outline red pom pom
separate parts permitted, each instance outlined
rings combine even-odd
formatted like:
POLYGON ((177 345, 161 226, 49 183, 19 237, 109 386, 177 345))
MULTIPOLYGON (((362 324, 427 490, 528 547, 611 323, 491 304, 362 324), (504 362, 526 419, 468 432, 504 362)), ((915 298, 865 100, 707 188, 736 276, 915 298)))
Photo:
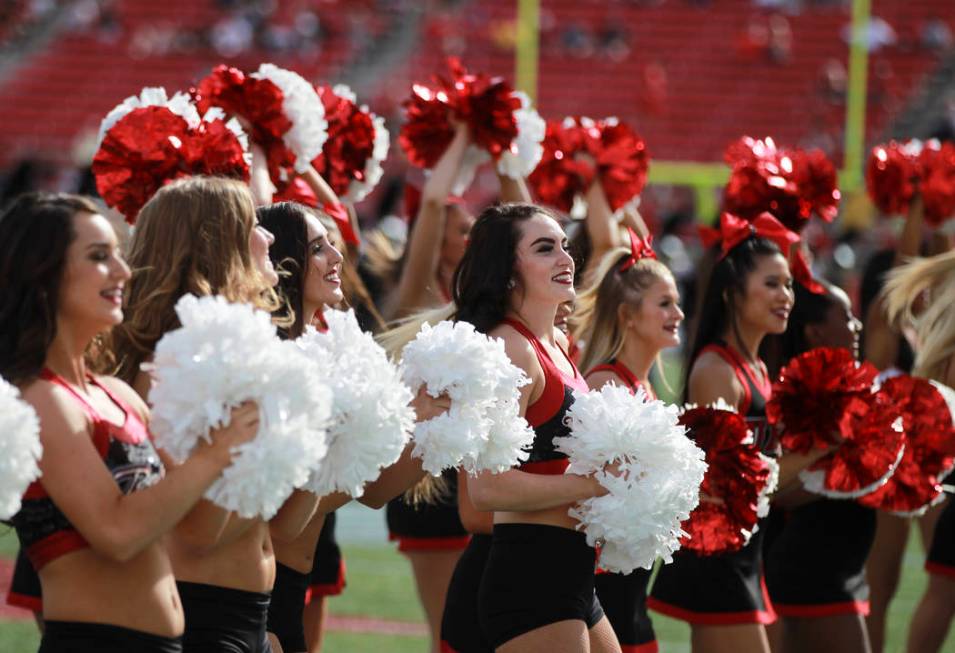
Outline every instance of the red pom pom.
POLYGON ((836 217, 841 194, 837 186, 837 175, 835 166, 821 150, 816 149, 808 151, 797 150, 793 153, 794 175, 800 201, 800 217, 807 220, 814 213, 827 222, 832 222, 836 217))
POLYGON ((228 115, 240 118, 250 131, 249 137, 265 151, 271 179, 278 186, 284 185, 288 170, 294 166, 295 156, 281 139, 293 126, 283 109, 284 96, 280 88, 271 81, 250 76, 238 69, 219 64, 191 92, 200 114, 204 114, 212 107, 218 107, 228 115))
POLYGON ((681 526, 688 535, 681 540, 682 547, 705 556, 739 550, 747 543, 757 524, 759 502, 768 491, 772 472, 769 463, 750 442, 751 438, 744 418, 735 412, 710 408, 695 408, 685 411, 679 422, 687 427, 689 436, 706 452, 707 471, 700 489, 704 496, 699 505, 681 526))
POLYGON ((472 143, 490 154, 496 161, 504 151, 509 151, 518 132, 514 111, 521 109, 521 103, 513 89, 503 78, 469 73, 454 59, 450 59, 451 78, 434 77, 431 85, 413 84, 411 97, 403 103, 406 111, 406 121, 401 130, 399 140, 410 161, 415 165, 426 168, 433 168, 454 136, 449 115, 467 124, 472 143))
POLYGON ((273 194, 272 202, 276 203, 286 201, 296 202, 312 208, 318 208, 319 204, 318 200, 314 192, 308 184, 300 177, 293 177, 289 183, 285 184, 273 194))
POLYGON ((567 118, 562 122, 548 121, 543 143, 544 153, 540 162, 528 179, 529 184, 540 201, 566 212, 570 211, 576 196, 585 194, 595 176, 599 178, 612 210, 618 210, 640 195, 646 183, 649 161, 649 155, 645 142, 630 126, 613 118, 597 121, 585 118, 567 118))
POLYGON ((875 491, 858 499, 862 505, 887 511, 903 516, 922 514, 929 506, 944 498, 940 480, 955 464, 955 453, 952 449, 955 438, 950 408, 938 390, 927 380, 904 375, 885 380, 880 392, 889 397, 892 408, 901 412, 906 439, 905 450, 897 468, 886 484, 875 491))
POLYGON ((410 162, 416 166, 429 169, 434 167, 454 137, 454 130, 449 119, 447 96, 444 92, 435 91, 428 87, 420 84, 414 84, 412 88, 412 96, 403 103, 406 114, 406 121, 400 130, 399 141, 410 162))
POLYGON ((774 384, 771 398, 766 407, 767 420, 780 431, 780 442, 784 450, 805 454, 815 449, 826 449, 841 440, 853 437, 851 429, 856 415, 869 410, 868 396, 879 372, 868 362, 857 363, 853 355, 846 349, 817 348, 794 357, 781 371, 779 380, 774 384))
POLYGON ((866 184, 869 195, 878 209, 889 216, 906 213, 916 189, 914 182, 919 176, 919 166, 912 148, 892 141, 887 144, 873 147, 866 168, 866 184))
POLYGON ((133 224, 140 209, 163 184, 187 173, 181 170, 182 157, 180 149, 188 137, 188 125, 185 120, 165 107, 150 106, 135 109, 121 119, 107 131, 99 149, 94 156, 92 166, 98 192, 107 204, 121 212, 129 223, 133 224))
POLYGON ((316 90, 323 103, 328 124, 328 138, 325 143, 321 154, 312 161, 313 166, 339 197, 345 197, 348 193, 352 181, 364 181, 366 163, 374 154, 375 127, 371 115, 361 110, 351 99, 338 96, 330 86, 318 86, 316 90))
POLYGON ((848 424, 849 437, 834 451, 817 461, 799 475, 807 490, 833 498, 856 498, 872 492, 886 482, 898 466, 905 446, 905 437, 899 412, 891 398, 883 392, 869 394, 867 410, 852 414, 848 424))
POLYGON ((769 212, 791 231, 800 233, 813 214, 830 223, 836 216, 841 195, 838 189, 835 166, 821 150, 804 151, 778 148, 771 138, 760 140, 745 136, 727 148, 723 158, 732 168, 730 178, 724 191, 724 210, 750 220, 763 212, 769 212))
POLYGON ((924 214, 926 222, 934 226, 938 226, 943 222, 955 216, 955 145, 945 142, 937 149, 927 146, 922 152, 920 159, 923 175, 920 187, 924 202, 924 214))
POLYGON ((248 182, 250 175, 249 165, 246 159, 246 151, 238 136, 221 119, 212 121, 202 121, 196 129, 190 131, 182 146, 183 164, 191 174, 198 174, 236 178, 248 182))

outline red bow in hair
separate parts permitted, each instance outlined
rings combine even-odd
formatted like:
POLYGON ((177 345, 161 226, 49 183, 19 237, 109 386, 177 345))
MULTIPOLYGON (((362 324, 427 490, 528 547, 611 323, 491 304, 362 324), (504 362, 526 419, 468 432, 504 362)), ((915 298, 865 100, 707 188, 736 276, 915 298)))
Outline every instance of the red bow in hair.
POLYGON ((627 227, 630 242, 631 256, 620 265, 619 272, 623 273, 635 265, 639 260, 647 258, 656 259, 657 257, 652 247, 652 235, 648 235, 645 240, 639 237, 632 228, 627 227))
POLYGON ((711 247, 719 243, 721 247, 720 259, 724 258, 734 248, 752 236, 758 236, 774 242, 780 249, 784 256, 788 257, 790 246, 800 241, 799 235, 789 230, 768 212, 763 212, 752 220, 748 220, 725 212, 721 216, 719 229, 708 227, 700 227, 700 235, 705 247, 711 247))

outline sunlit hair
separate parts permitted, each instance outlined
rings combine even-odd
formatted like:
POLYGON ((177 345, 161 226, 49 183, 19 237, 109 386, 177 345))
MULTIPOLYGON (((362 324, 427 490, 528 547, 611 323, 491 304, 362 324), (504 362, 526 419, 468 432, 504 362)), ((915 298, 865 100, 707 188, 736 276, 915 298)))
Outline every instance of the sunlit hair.
POLYGON ((58 301, 69 247, 76 237, 73 219, 79 213, 99 214, 100 210, 90 199, 76 195, 45 193, 30 193, 18 197, 0 216, 0 376, 15 384, 25 383, 37 377, 45 364, 47 352, 57 333, 58 301))
POLYGON ((627 248, 618 248, 605 254, 595 272, 594 283, 577 297, 574 314, 571 318, 571 326, 577 342, 585 343, 579 367, 587 371, 598 365, 611 361, 619 354, 625 344, 625 331, 622 327, 620 317, 620 307, 628 307, 639 312, 644 295, 659 280, 673 280, 672 272, 657 259, 642 258, 623 272, 619 269, 629 258, 632 252, 627 248))
POLYGON ((180 325, 173 306, 183 295, 189 293, 199 296, 218 295, 234 302, 244 302, 271 313, 279 309, 280 303, 272 287, 251 258, 250 239, 256 220, 253 199, 248 187, 239 181, 224 178, 192 177, 174 182, 160 189, 145 205, 138 216, 127 259, 132 271, 132 277, 126 287, 124 306, 125 322, 114 330, 111 345, 116 375, 131 383, 140 370, 140 365, 152 355, 156 343, 164 333, 180 325))
POLYGON ((929 258, 917 258, 890 271, 884 289, 886 311, 891 322, 911 325, 915 329, 918 343, 913 373, 918 376, 945 382, 948 376, 948 369, 955 351, 955 250, 929 258))

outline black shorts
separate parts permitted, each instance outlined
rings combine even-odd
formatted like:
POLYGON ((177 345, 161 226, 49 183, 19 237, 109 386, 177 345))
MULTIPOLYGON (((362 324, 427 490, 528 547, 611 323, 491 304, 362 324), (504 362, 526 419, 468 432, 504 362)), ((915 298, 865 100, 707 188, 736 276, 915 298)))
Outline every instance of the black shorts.
POLYGON ((865 575, 865 563, 875 537, 876 517, 874 510, 862 506, 853 501, 824 498, 788 511, 780 511, 782 527, 772 544, 764 553, 764 565, 767 587, 775 610, 784 617, 820 617, 844 614, 869 614, 869 590, 865 575))
POLYGON ((389 502, 386 509, 386 517, 390 540, 398 541, 398 551, 462 550, 467 546, 469 535, 461 523, 457 507, 457 478, 454 469, 442 475, 450 488, 448 494, 436 503, 414 506, 405 501, 403 494, 389 502))
POLYGON ((441 625, 441 653, 493 653, 493 649, 481 629, 478 617, 478 596, 482 577, 491 547, 492 535, 477 534, 472 536, 468 545, 459 558, 450 581, 445 601, 441 625))
POLYGON ((761 549, 764 530, 760 528, 753 536, 748 544, 739 551, 724 555, 701 556, 691 551, 679 550, 673 556, 673 562, 662 566, 657 574, 647 606, 657 612, 692 624, 705 625, 769 624, 777 619, 763 579, 761 549))
POLYGON ((605 616, 594 591, 595 550, 587 545, 584 533, 555 526, 524 524, 496 524, 493 530, 492 543, 479 592, 478 611, 481 627, 494 648, 534 629, 565 620, 582 620, 590 630, 605 616))
POLYGON ((267 623, 267 630, 276 636, 280 643, 284 653, 299 653, 307 650, 303 621, 303 613, 310 575, 301 573, 280 563, 276 563, 276 577, 268 608, 267 623))
MULTIPOLYGON (((949 496, 946 504, 937 522, 925 566, 926 571, 934 575, 940 575, 955 580, 955 497, 949 496)), ((950 476, 947 482, 951 482, 950 476)))
POLYGON ((185 615, 186 625, 183 641, 183 653, 272 653, 266 632, 269 594, 245 591, 203 584, 176 581, 185 615))
POLYGON ((183 649, 181 638, 165 637, 113 625, 95 623, 56 621, 45 621, 39 653, 149 653, 182 653, 183 649))
POLYGON ((629 574, 609 573, 596 573, 595 578, 596 594, 616 634, 623 653, 657 653, 658 647, 651 620, 647 612, 647 589, 652 570, 637 569, 629 574))
POLYGON ((312 597, 321 596, 331 596, 341 594, 346 584, 345 565, 341 550, 336 540, 335 534, 336 524, 336 513, 332 512, 326 518, 316 546, 312 569, 309 578, 308 590, 305 598, 306 604, 311 603, 312 597))
POLYGON ((42 593, 40 581, 38 575, 22 547, 17 556, 9 590, 6 600, 7 604, 29 610, 38 613, 42 613, 42 593))

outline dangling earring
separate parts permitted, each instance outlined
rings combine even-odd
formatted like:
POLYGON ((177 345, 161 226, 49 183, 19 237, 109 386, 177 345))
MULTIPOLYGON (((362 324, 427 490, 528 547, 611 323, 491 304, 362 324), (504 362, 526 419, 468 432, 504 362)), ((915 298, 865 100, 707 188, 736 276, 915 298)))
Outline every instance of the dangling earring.
POLYGON ((507 283, 506 287, 507 287, 508 290, 513 290, 516 286, 514 279, 510 279, 507 283))

